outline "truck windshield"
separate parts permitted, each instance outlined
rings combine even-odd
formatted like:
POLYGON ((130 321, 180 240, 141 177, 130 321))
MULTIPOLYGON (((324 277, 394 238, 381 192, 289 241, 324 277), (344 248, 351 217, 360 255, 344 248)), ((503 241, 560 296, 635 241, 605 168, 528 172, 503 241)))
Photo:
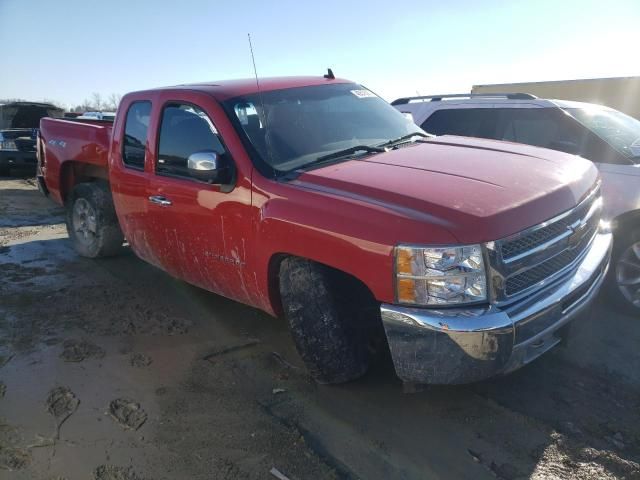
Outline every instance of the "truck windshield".
POLYGON ((618 151, 628 158, 637 161, 640 157, 640 121, 634 118, 620 112, 612 109, 595 106, 587 108, 565 108, 564 110, 587 128, 596 134, 618 151))
MULTIPOLYGON (((263 92, 232 99, 224 103, 230 115, 235 117, 260 158, 256 159, 277 175, 303 168, 321 157, 357 146, 373 147, 415 132, 424 133, 421 129, 382 99, 360 85, 348 83, 303 87, 263 92)), ((376 151, 370 147, 369 152, 376 151)))

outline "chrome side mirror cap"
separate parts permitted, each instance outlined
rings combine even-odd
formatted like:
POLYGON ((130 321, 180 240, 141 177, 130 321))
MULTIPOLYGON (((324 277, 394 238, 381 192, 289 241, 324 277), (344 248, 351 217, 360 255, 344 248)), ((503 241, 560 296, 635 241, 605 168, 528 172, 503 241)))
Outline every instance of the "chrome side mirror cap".
POLYGON ((220 157, 216 152, 210 151, 203 151, 199 152, 195 152, 188 157, 187 164, 189 175, 199 180, 211 183, 220 183, 221 172, 220 157))

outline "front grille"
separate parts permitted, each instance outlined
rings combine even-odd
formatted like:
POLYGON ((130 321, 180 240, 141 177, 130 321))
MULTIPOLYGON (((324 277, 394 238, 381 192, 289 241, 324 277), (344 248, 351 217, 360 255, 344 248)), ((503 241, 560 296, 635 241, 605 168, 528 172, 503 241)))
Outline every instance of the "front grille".
POLYGON ((567 225, 563 222, 559 221, 548 226, 541 228, 530 234, 516 240, 514 240, 504 244, 502 248, 502 254, 504 259, 509 259, 542 245, 550 240, 559 236, 566 232, 567 225))
POLYGON ((600 217, 600 203, 595 204, 599 199, 599 191, 595 190, 582 202, 572 210, 556 218, 509 238, 496 242, 496 254, 491 260, 495 271, 502 280, 493 283, 497 286, 496 296, 497 300, 506 300, 527 291, 547 279, 560 276, 564 270, 568 271, 585 252, 588 248, 599 227, 600 217))
POLYGON ((550 277, 573 263, 584 251, 589 244, 596 230, 591 227, 576 247, 563 251, 557 255, 521 273, 515 275, 507 279, 506 286, 506 292, 507 296, 512 296, 550 277))
POLYGON ((507 261, 512 258, 527 252, 548 242, 566 233, 569 226, 581 219, 585 217, 591 207, 598 197, 597 195, 592 195, 587 201, 583 202, 568 215, 545 225, 515 239, 503 243, 501 249, 503 259, 507 261))

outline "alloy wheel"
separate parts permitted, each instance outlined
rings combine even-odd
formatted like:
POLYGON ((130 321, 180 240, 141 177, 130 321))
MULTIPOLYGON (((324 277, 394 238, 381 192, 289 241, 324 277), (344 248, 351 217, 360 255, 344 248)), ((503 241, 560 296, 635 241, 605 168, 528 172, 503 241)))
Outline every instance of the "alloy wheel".
POLYGON ((97 228, 96 213, 91 204, 85 198, 79 198, 74 202, 72 217, 73 229, 78 240, 85 244, 90 244, 95 240, 97 228))

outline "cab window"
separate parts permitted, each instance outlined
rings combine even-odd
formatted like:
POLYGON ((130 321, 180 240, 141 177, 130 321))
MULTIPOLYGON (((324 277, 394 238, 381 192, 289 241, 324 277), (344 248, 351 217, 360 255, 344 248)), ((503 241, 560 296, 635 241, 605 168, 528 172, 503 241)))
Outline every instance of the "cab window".
POLYGON ((187 167, 187 162, 190 155, 197 152, 214 152, 221 156, 225 151, 216 128, 206 113, 200 108, 191 104, 177 103, 172 103, 165 106, 162 113, 158 150, 156 173, 160 175, 182 177, 190 179, 187 167))
POLYGON ((144 170, 145 152, 151 108, 151 102, 147 101, 140 101, 132 103, 128 110, 126 118, 122 157, 125 166, 139 170, 144 170))

